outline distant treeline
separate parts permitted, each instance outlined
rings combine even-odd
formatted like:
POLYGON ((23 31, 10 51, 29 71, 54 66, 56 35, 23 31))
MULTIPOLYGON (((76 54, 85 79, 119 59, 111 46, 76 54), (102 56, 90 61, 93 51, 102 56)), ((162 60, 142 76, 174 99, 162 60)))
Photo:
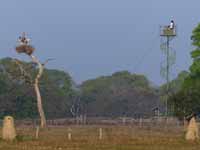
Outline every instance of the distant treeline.
MULTIPOLYGON (((81 115, 85 115, 93 117, 98 116, 107 116, 111 117, 126 116, 140 117, 141 116, 150 116, 154 115, 153 109, 157 107, 163 110, 162 103, 159 98, 159 88, 155 87, 152 87, 150 83, 146 77, 142 75, 132 74, 127 71, 116 72, 110 76, 103 76, 92 80, 88 80, 77 86, 69 74, 59 70, 45 69, 44 74, 41 80, 40 84, 44 107, 47 118, 55 118, 70 117, 81 115)), ((36 99, 32 84, 32 80, 33 80, 37 70, 36 66, 33 63, 21 62, 16 63, 16 60, 9 58, 0 59, 0 115, 1 119, 5 115, 12 115, 18 118, 36 118, 38 115, 37 110, 36 99)))

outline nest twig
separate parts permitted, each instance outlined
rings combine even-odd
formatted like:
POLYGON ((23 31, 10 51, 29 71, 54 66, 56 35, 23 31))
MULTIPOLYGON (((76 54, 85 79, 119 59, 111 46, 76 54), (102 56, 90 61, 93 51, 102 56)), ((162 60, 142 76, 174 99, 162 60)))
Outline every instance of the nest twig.
POLYGON ((35 50, 35 48, 30 45, 20 45, 16 47, 16 51, 19 53, 24 53, 28 55, 31 55, 35 50))

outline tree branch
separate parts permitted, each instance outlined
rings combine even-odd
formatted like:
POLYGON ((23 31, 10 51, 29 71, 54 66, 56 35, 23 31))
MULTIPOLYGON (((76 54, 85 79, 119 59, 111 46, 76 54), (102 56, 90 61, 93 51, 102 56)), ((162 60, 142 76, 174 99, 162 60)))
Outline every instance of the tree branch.
POLYGON ((50 61, 55 60, 52 58, 50 58, 46 60, 42 65, 44 66, 50 61))
POLYGON ((39 67, 39 71, 38 72, 34 82, 34 88, 36 93, 37 99, 37 103, 39 114, 41 118, 41 126, 43 129, 46 125, 46 119, 43 108, 42 104, 42 100, 39 87, 39 81, 43 73, 44 69, 44 67, 40 62, 35 56, 31 54, 30 56, 33 62, 36 63, 37 63, 38 67, 39 67))
POLYGON ((17 64, 20 70, 22 77, 24 77, 25 82, 30 82, 32 85, 33 81, 31 75, 25 70, 23 66, 18 59, 14 59, 13 61, 17 64))

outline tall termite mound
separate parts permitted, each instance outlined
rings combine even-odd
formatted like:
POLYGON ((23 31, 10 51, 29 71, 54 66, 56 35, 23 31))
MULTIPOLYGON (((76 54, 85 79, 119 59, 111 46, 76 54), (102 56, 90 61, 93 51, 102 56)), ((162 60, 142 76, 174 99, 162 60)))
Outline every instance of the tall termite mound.
POLYGON ((9 116, 5 116, 3 122, 2 134, 2 138, 3 140, 7 140, 11 141, 15 139, 16 137, 16 132, 15 128, 14 121, 13 117, 9 116))
POLYGON ((187 130, 185 137, 186 140, 193 141, 199 138, 198 131, 198 126, 196 122, 194 115, 190 120, 188 125, 187 130))

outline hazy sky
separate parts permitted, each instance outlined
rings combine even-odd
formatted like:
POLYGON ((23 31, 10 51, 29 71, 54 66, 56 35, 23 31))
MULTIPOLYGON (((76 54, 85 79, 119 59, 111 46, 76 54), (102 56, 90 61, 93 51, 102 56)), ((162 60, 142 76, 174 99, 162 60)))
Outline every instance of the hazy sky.
POLYGON ((33 45, 37 48, 36 55, 42 60, 49 58, 55 58, 55 60, 50 62, 46 67, 65 70, 70 73, 74 80, 79 83, 84 80, 94 78, 101 75, 109 75, 116 71, 127 70, 133 73, 145 74, 150 80, 157 84, 163 83, 164 80, 160 77, 160 64, 163 59, 163 55, 160 50, 159 25, 168 24, 173 18, 178 26, 178 34, 177 38, 173 40, 172 45, 176 51, 177 56, 176 64, 173 68, 173 72, 170 76, 175 77, 177 73, 189 67, 191 63, 190 52, 192 49, 190 38, 192 30, 200 21, 199 9, 200 1, 196 0, 191 1, 187 0, 95 0, 6 0, 2 0, 0 4, 0 57, 17 57, 21 59, 28 60, 26 56, 20 56, 14 52, 14 47, 17 39, 21 32, 26 31, 32 39, 33 45))

